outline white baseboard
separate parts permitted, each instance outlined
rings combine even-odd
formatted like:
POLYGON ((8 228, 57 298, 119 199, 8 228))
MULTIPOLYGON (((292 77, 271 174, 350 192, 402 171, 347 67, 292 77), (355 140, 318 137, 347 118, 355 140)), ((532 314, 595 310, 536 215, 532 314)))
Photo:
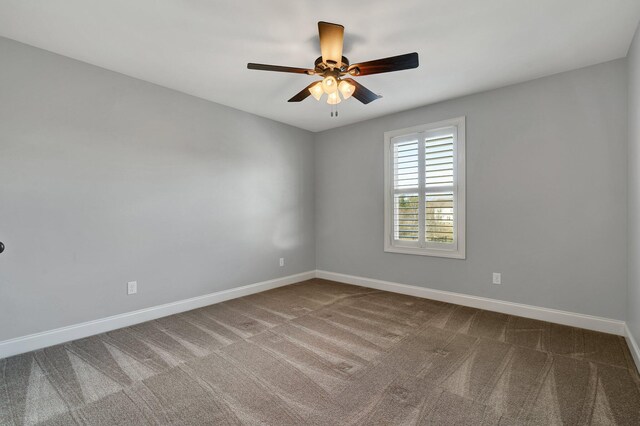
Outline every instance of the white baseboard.
POLYGON ((314 278, 315 271, 306 272, 252 284, 152 307, 60 328, 11 339, 0 342, 0 359, 11 356, 78 339, 159 318, 252 294, 314 278))
POLYGON ((640 373, 640 348, 637 343, 627 324, 625 324, 625 337, 631 353, 635 362, 636 367, 640 373))
MULTIPOLYGON (((317 269, 315 277, 329 280, 414 296, 466 306, 539 320, 592 330, 624 336, 626 325, 624 321, 617 320, 581 314, 546 308, 451 292, 362 277, 330 272, 317 269)), ((636 363, 640 365, 637 358, 636 363)))
POLYGON ((26 352, 78 339, 205 306, 291 284, 310 279, 315 277, 350 284, 467 306, 598 331, 625 336, 637 366, 640 367, 640 348, 623 321, 610 319, 510 302, 427 288, 368 278, 318 270, 283 277, 187 299, 60 328, 11 339, 0 342, 0 359, 26 352))

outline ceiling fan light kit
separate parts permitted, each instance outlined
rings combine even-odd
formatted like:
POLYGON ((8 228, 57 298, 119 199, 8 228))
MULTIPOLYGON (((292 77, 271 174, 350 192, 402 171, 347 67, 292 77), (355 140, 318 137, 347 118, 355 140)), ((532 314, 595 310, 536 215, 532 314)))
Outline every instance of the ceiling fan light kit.
POLYGON ((403 70, 417 68, 419 64, 417 52, 350 65, 349 60, 342 55, 344 35, 344 26, 320 21, 318 26, 321 52, 322 56, 316 59, 313 69, 309 69, 263 64, 249 63, 246 68, 254 70, 272 71, 321 76, 322 80, 314 82, 292 97, 288 102, 300 102, 311 95, 318 101, 326 94, 328 105, 336 105, 352 96, 362 103, 367 104, 382 97, 376 94, 357 82, 352 77, 357 77, 403 70))

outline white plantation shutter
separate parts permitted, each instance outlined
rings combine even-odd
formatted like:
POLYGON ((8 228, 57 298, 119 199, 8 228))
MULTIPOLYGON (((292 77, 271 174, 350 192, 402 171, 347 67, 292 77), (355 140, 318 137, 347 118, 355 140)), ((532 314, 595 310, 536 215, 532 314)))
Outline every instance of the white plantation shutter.
POLYGON ((390 251, 464 258, 464 213, 463 209, 464 203, 464 118, 414 128, 385 133, 386 148, 385 183, 387 189, 385 195, 385 226, 388 241, 385 241, 385 250, 390 251))
POLYGON ((454 199, 455 186, 454 181, 454 127, 440 132, 442 134, 429 138, 428 133, 424 139, 425 149, 425 238, 427 243, 453 244, 455 240, 454 199))
POLYGON ((393 181, 394 189, 394 237, 397 240, 418 242, 420 234, 419 201, 418 186, 419 188, 419 169, 418 142, 417 135, 410 135, 399 139, 393 144, 394 154, 394 177, 393 181))

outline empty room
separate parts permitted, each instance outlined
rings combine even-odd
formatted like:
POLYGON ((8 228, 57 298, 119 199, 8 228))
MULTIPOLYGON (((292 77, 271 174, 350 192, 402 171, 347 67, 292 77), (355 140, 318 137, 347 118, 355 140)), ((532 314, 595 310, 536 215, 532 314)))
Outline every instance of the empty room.
POLYGON ((0 425, 640 425, 640 0, 417 0, 356 2, 179 0, 0 0, 0 425))

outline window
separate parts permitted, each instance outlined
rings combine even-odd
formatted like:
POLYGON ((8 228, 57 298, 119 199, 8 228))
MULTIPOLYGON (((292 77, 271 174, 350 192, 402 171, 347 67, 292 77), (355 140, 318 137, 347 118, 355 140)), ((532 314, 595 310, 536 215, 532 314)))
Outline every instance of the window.
POLYGON ((385 251, 392 252, 465 259, 465 117, 454 119, 385 133, 385 251))

